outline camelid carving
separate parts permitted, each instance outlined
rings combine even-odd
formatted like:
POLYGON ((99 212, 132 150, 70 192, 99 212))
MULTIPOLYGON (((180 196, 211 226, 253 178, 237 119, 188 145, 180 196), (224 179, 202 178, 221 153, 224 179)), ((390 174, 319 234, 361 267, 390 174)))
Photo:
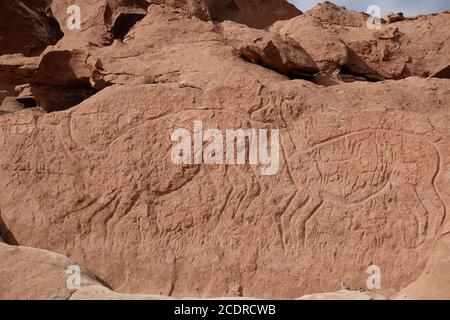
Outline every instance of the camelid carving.
POLYGON ((288 160, 288 167, 297 186, 297 191, 288 208, 280 218, 284 243, 291 241, 298 245, 304 245, 307 238, 306 229, 306 224, 325 203, 340 203, 347 205, 361 203, 375 196, 385 190, 388 185, 394 186, 396 190, 412 191, 425 209, 426 214, 420 214, 418 209, 413 212, 418 225, 416 246, 418 246, 428 240, 434 239, 445 218, 445 207, 436 189, 435 180, 439 172, 440 164, 439 153, 431 143, 420 137, 410 134, 399 132, 377 129, 351 133, 322 142, 307 150, 295 152, 288 160))
MULTIPOLYGON (((402 194, 408 209, 405 214, 413 214, 416 222, 417 230, 413 246, 419 246, 425 242, 433 240, 439 232, 446 215, 445 208, 435 184, 440 168, 440 155, 433 144, 419 135, 386 129, 363 129, 323 141, 305 150, 298 151, 287 157, 289 172, 296 185, 296 191, 285 211, 277 217, 284 244, 304 245, 307 238, 307 223, 322 208, 330 204, 336 204, 345 206, 360 204, 381 194, 392 191, 402 194)), ((194 179, 200 170, 198 166, 174 166, 170 161, 169 153, 171 144, 167 134, 158 130, 155 121, 144 122, 114 140, 115 152, 102 151, 94 152, 86 150, 73 139, 70 127, 71 119, 69 114, 65 119, 61 119, 59 134, 67 152, 75 159, 89 159, 97 163, 105 163, 109 166, 97 166, 95 176, 124 180, 131 166, 139 166, 140 186, 135 183, 113 190, 98 191, 98 193, 115 195, 118 203, 114 210, 114 216, 120 217, 124 216, 138 200, 128 201, 124 199, 136 199, 146 194, 150 197, 169 193, 180 188, 194 179), (141 136, 136 133, 140 130, 154 133, 150 138, 154 142, 146 144, 142 154, 126 153, 131 147, 140 143, 141 136), (117 152, 129 155, 125 161, 116 156, 117 152), (148 190, 142 194, 141 189, 148 190)), ((114 181, 110 181, 107 185, 115 186, 114 181)))

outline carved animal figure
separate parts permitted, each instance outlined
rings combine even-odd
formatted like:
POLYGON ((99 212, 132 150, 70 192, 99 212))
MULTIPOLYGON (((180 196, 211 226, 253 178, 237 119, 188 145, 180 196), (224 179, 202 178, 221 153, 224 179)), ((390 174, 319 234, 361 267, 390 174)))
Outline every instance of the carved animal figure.
POLYGON ((307 150, 297 152, 288 159, 288 166, 297 186, 297 191, 288 208, 280 218, 284 243, 291 241, 298 245, 304 245, 307 237, 306 230, 306 224, 325 204, 338 203, 346 205, 361 203, 373 197, 382 192, 391 184, 397 191, 407 193, 407 197, 416 196, 425 210, 413 209, 418 228, 417 233, 417 246, 428 240, 434 239, 445 218, 445 208, 436 188, 435 180, 439 172, 440 164, 439 153, 431 143, 420 137, 410 134, 399 132, 377 129, 378 130, 366 130, 347 134, 320 143, 307 150))

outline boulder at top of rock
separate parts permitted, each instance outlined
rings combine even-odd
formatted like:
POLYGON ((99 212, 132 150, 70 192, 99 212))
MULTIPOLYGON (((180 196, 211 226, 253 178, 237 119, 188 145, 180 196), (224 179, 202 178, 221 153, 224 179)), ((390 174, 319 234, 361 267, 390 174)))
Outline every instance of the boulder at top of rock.
POLYGON ((275 23, 272 29, 292 38, 299 42, 314 59, 324 73, 335 75, 340 73, 363 77, 369 80, 400 79, 412 76, 418 76, 427 77, 437 70, 440 66, 448 64, 450 53, 450 17, 448 13, 442 13, 434 15, 421 16, 414 19, 407 19, 390 24, 381 23, 381 29, 368 29, 367 24, 369 16, 364 13, 348 10, 330 3, 324 3, 315 7, 301 16, 285 21, 275 23))
POLYGON ((24 110, 24 108, 23 104, 18 101, 17 102, 17 97, 14 97, 8 96, 6 97, 5 97, 1 105, 0 106, 0 113, 1 115, 6 114, 8 114, 24 110))
POLYGON ((75 86, 90 85, 90 80, 97 66, 97 60, 86 51, 77 49, 69 50, 59 50, 55 48, 48 48, 51 49, 43 53, 34 81, 41 84, 58 85, 75 86))
MULTIPOLYGON (((146 15, 148 4, 146 0, 80 0, 75 3, 79 7, 79 12, 81 21, 80 28, 74 27, 69 28, 67 22, 71 16, 67 12, 68 8, 74 4, 72 0, 63 0, 59 1, 52 1, 51 6, 53 13, 60 23, 65 36, 58 45, 62 49, 72 49, 83 48, 89 46, 102 46, 109 45, 116 39, 122 39, 135 24, 146 15)), ((78 13, 78 9, 74 9, 73 14, 78 13)))
POLYGON ((142 84, 157 83, 175 83, 181 86, 202 89, 209 87, 232 87, 241 85, 248 86, 258 81, 267 82, 281 80, 285 77, 269 69, 243 61, 226 42, 219 26, 210 21, 204 21, 196 17, 192 17, 185 11, 166 6, 152 5, 147 15, 128 35, 123 42, 115 41, 112 45, 92 51, 92 55, 101 62, 99 66, 96 81, 114 84, 138 83, 142 84))
POLYGON ((264 28, 269 26, 279 20, 286 20, 302 14, 303 13, 293 5, 284 0, 267 0, 263 1, 257 0, 209 0, 207 2, 210 15, 213 20, 220 21, 229 20, 244 24, 253 28, 264 28))
POLYGON ((361 27, 366 26, 368 15, 364 13, 358 12, 352 10, 348 10, 344 7, 339 6, 332 3, 328 1, 318 4, 304 14, 305 16, 309 17, 313 17, 322 23, 330 26, 335 25, 349 27, 361 27))
POLYGON ((249 60, 254 63, 261 64, 267 67, 289 76, 298 76, 317 73, 319 70, 316 64, 310 55, 302 48, 298 42, 288 37, 281 36, 280 34, 268 32, 263 30, 251 29, 243 25, 240 25, 233 22, 225 22, 221 24, 223 32, 225 38, 241 56, 249 60))
POLYGON ((389 23, 393 23, 405 20, 404 14, 401 12, 391 12, 382 19, 389 23))
POLYGON ((269 26, 276 21, 290 19, 303 13, 286 0, 266 0, 262 1, 256 0, 149 0, 150 3, 159 4, 164 4, 185 9, 194 15, 203 20, 223 21, 228 20, 244 24, 253 28, 264 28, 269 26))

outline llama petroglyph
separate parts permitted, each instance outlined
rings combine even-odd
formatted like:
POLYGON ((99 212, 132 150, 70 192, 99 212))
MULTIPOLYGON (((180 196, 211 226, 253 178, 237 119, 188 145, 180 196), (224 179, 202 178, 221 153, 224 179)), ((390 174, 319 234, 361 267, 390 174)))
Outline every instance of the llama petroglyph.
MULTIPOLYGON (((278 217, 279 225, 284 245, 304 245, 308 237, 307 225, 314 215, 322 209, 331 205, 348 206, 361 204, 384 193, 395 192, 403 194, 407 208, 402 214, 413 215, 416 225, 414 247, 418 246, 435 238, 445 218, 445 208, 435 184, 440 168, 440 156, 433 143, 418 135, 398 131, 372 128, 344 134, 328 139, 290 155, 286 154, 289 172, 296 186, 296 191, 285 211, 278 217)), ((140 168, 140 174, 147 177, 145 187, 131 184, 116 190, 109 190, 107 194, 116 195, 120 193, 121 197, 113 197, 112 201, 117 202, 111 215, 123 218, 142 195, 141 189, 150 190, 149 194, 167 194, 194 180, 201 166, 177 166, 170 162, 170 148, 172 144, 169 139, 169 134, 153 129, 156 124, 169 119, 176 121, 176 115, 170 116, 165 120, 144 122, 119 138, 127 143, 117 144, 123 151, 115 151, 126 154, 129 149, 140 144, 140 131, 153 132, 154 143, 146 144, 148 151, 137 155, 130 153, 126 161, 118 161, 115 153, 108 152, 108 148, 100 152, 88 151, 74 140, 70 131, 71 116, 62 121, 60 135, 67 151, 78 159, 98 159, 94 161, 109 163, 113 173, 100 166, 96 175, 116 178, 117 176, 129 174, 127 168, 132 164, 140 168), (158 161, 150 161, 148 155, 158 154, 158 161), (164 177, 164 182, 160 181, 159 177, 164 177)), ((202 117, 201 110, 196 116, 202 117)))
POLYGON ((349 205, 361 203, 378 195, 391 186, 403 193, 408 193, 410 197, 414 196, 418 201, 417 205, 426 209, 420 211, 418 207, 412 209, 417 225, 416 246, 435 238, 445 218, 445 208, 435 185, 435 180, 439 173, 440 163, 439 154, 433 144, 418 136, 401 132, 377 129, 349 133, 320 143, 309 149, 297 152, 288 159, 288 166, 297 186, 297 191, 288 208, 280 218, 282 231, 285 244, 291 241, 297 245, 305 245, 308 236, 306 226, 310 219, 327 204, 338 204, 349 205))

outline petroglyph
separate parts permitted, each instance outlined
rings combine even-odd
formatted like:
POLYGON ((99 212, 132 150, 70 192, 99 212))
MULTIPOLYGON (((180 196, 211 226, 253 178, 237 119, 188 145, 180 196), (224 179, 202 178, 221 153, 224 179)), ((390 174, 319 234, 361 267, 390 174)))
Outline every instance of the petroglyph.
MULTIPOLYGON (((437 235, 445 217, 445 207, 435 186, 435 181, 440 169, 440 156, 433 143, 418 135, 400 131, 371 128, 327 138, 292 154, 286 154, 288 161, 288 169, 296 187, 296 191, 279 219, 283 245, 305 246, 308 237, 307 225, 316 213, 329 206, 355 206, 368 201, 384 193, 397 192, 407 194, 411 203, 401 210, 406 215, 412 215, 416 223, 416 230, 412 246, 417 247, 427 240, 432 241, 437 235)), ((133 142, 134 137, 141 136, 135 132, 144 131, 155 132, 154 141, 159 150, 167 150, 159 156, 159 164, 146 158, 145 154, 155 154, 155 150, 140 154, 139 158, 126 160, 142 168, 141 172, 160 172, 153 177, 165 176, 165 187, 154 179, 146 188, 157 198, 178 190, 189 184, 200 192, 207 172, 199 175, 200 166, 185 166, 181 167, 168 163, 171 143, 167 139, 167 134, 159 132, 155 127, 164 123, 171 123, 163 126, 170 128, 181 118, 185 124, 192 118, 210 118, 212 111, 191 110, 180 113, 169 114, 159 118, 134 124, 130 129, 115 137, 106 149, 101 152, 91 151, 73 140, 73 123, 70 115, 60 126, 65 148, 80 159, 92 158, 112 164, 116 155, 107 151, 112 145, 123 146, 124 151, 138 144, 133 142), (172 178, 168 179, 169 171, 172 178)), ((160 203, 156 207, 160 230, 174 230, 179 224, 172 221, 186 224, 191 218, 165 211, 172 211, 172 205, 167 206, 160 203)), ((239 204, 229 217, 243 219, 256 196, 247 195, 248 190, 238 198, 239 204), (245 197, 249 197, 247 206, 241 208, 241 203, 245 197)), ((136 199, 140 188, 136 186, 125 186, 121 190, 124 199, 136 199)), ((114 215, 123 216, 132 209, 127 201, 119 201, 114 215)), ((239 122, 246 123, 247 119, 243 116, 233 115, 227 112, 219 112, 216 116, 222 118, 231 117, 235 123, 239 122)), ((128 166, 121 162, 110 166, 116 169, 116 173, 109 172, 99 173, 99 176, 115 176, 128 166)), ((229 188, 223 209, 217 210, 222 213, 230 210, 228 201, 232 196, 233 185, 226 181, 229 188)), ((297 144, 301 146, 301 137, 291 128, 288 134, 297 139, 297 144)), ((257 183, 258 178, 248 171, 244 176, 246 182, 252 175, 257 183)), ((222 177, 227 180, 233 180, 228 171, 222 177)), ((218 193, 220 188, 215 187, 211 196, 218 193)), ((183 209, 185 215, 190 216, 189 212, 183 209)), ((327 118, 323 117, 322 121, 326 124, 327 118)), ((308 139, 313 140, 314 132, 308 139)), ((262 126, 259 122, 252 126, 262 126)), ((204 213, 211 218, 211 213, 204 213)), ((342 118, 343 123, 349 119, 342 118)), ((218 213, 211 207, 210 211, 218 213)), ((380 120, 373 122, 378 125, 380 120)))
POLYGON ((444 205, 435 187, 435 179, 440 169, 440 158, 438 152, 431 142, 412 134, 379 129, 368 129, 325 140, 308 149, 297 152, 289 158, 288 165, 297 187, 297 191, 288 208, 281 218, 281 225, 285 244, 291 241, 296 244, 304 245, 307 238, 306 225, 321 208, 334 204, 353 205, 367 201, 389 188, 413 195, 412 202, 416 198, 418 205, 426 209, 422 211, 417 208, 410 213, 414 214, 417 222, 417 234, 416 247, 428 240, 433 240, 437 236, 446 214, 444 205))
MULTIPOLYGON (((53 217, 50 222, 42 220, 38 227, 30 222, 21 223, 34 227, 13 229, 20 241, 25 231, 37 239, 42 231, 39 226, 54 226, 66 240, 41 246, 58 246, 59 252, 67 252, 92 268, 106 273, 102 266, 90 258, 94 255, 114 261, 121 273, 146 273, 163 293, 170 282, 173 257, 177 258, 177 272, 186 272, 187 256, 210 275, 239 269, 247 277, 262 277, 281 268, 276 278, 289 284, 289 269, 303 279, 321 276, 332 263, 341 265, 339 273, 330 275, 327 281, 344 278, 358 273, 359 268, 375 261, 393 277, 385 283, 404 283, 412 277, 397 265, 407 260, 413 270, 420 270, 436 238, 442 234, 448 179, 444 179, 450 163, 447 126, 444 116, 436 120, 405 112, 336 112, 321 108, 303 110, 301 105, 290 102, 297 113, 279 113, 284 100, 276 99, 259 113, 257 119, 244 111, 212 109, 199 95, 193 100, 202 101, 202 110, 191 107, 192 96, 181 100, 178 91, 156 86, 144 91, 147 95, 129 112, 113 101, 121 96, 117 95, 100 105, 95 97, 73 110, 44 115, 24 112, 24 119, 2 127, 5 139, 14 139, 14 146, 4 148, 1 165, 4 188, 19 183, 27 187, 2 197, 4 221, 11 224, 11 207, 26 213, 19 216, 26 221, 36 219, 34 213, 26 211, 26 206, 37 206, 41 217, 53 217), (172 162, 170 152, 174 144, 169 135, 177 128, 191 128, 195 120, 204 122, 204 128, 216 128, 224 133, 228 129, 280 129, 280 169, 274 177, 261 175, 260 164, 225 165, 177 165, 172 162), (122 252, 129 252, 140 262, 132 265, 123 262, 122 252), (166 101, 165 95, 172 99, 171 108, 164 109, 152 101, 166 101), (211 260, 218 264, 226 262, 227 269, 214 270, 211 260), (21 123, 28 123, 30 129, 19 133, 21 123), (210 254, 208 260, 196 260, 206 251, 210 254), (254 239, 258 239, 253 255, 245 255, 249 248, 255 248, 254 239), (24 152, 32 152, 39 156, 32 158, 23 157, 24 152)), ((189 277, 178 277, 174 292, 178 290, 181 281, 194 286, 189 277)), ((302 283, 302 291, 319 284, 315 281, 302 283)), ((116 284, 128 286, 128 280, 119 276, 116 284)), ((222 282, 219 287, 226 291, 229 284, 222 282)), ((208 290, 208 284, 201 284, 199 290, 208 290)))

